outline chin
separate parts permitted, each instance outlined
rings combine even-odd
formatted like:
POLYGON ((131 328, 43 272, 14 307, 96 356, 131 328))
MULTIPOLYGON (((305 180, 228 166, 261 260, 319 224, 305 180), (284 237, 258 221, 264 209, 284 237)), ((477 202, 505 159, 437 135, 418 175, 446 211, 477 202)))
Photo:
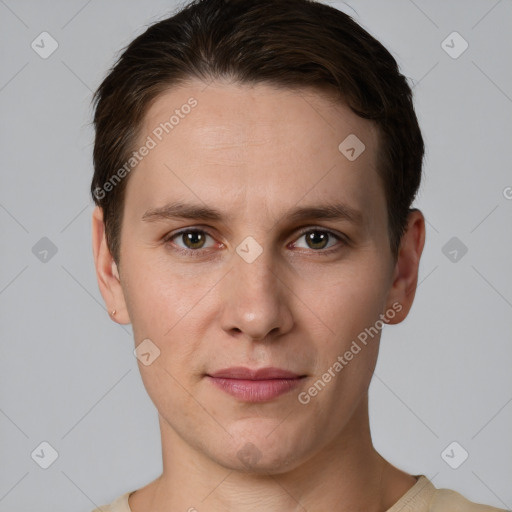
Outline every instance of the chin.
POLYGON ((287 434, 284 430, 278 434, 272 431, 277 426, 273 424, 272 428, 263 428, 253 435, 247 434, 243 436, 233 436, 234 446, 222 451, 219 457, 215 457, 220 464, 229 469, 243 473, 262 474, 278 474, 287 472, 299 466, 306 456, 296 448, 304 446, 304 440, 299 437, 296 443, 292 442, 295 436, 287 434))
POLYGON ((236 452, 233 457, 222 465, 232 470, 242 473, 264 475, 278 475, 292 470, 301 463, 296 457, 296 455, 292 458, 290 453, 282 454, 272 454, 267 451, 263 453, 251 443, 246 443, 246 445, 236 452))

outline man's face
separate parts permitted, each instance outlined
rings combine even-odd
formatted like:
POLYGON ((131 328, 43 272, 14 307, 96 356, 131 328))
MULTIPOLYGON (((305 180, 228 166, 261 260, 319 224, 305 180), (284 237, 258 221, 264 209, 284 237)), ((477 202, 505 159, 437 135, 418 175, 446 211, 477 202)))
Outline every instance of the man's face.
POLYGON ((341 438, 339 433, 357 428, 378 351, 379 330, 363 344, 357 336, 377 322, 390 307, 394 265, 389 248, 385 196, 376 170, 378 135, 372 123, 355 115, 349 108, 311 90, 285 90, 266 85, 256 86, 193 82, 187 88, 175 88, 157 98, 146 115, 139 142, 145 144, 149 135, 156 144, 130 174, 127 186, 121 241, 120 274, 124 297, 137 345, 148 338, 161 352, 149 366, 139 363, 143 382, 160 415, 186 443, 226 467, 242 468, 249 463, 276 473, 295 467, 341 438), (216 384, 227 383, 207 376, 230 367, 286 369, 300 376, 289 391, 274 395, 265 393, 275 388, 249 384, 230 387, 235 396, 216 384), (176 203, 217 210, 222 219, 211 217, 182 218, 156 211, 176 203), (349 215, 323 219, 311 211, 305 217, 290 215, 306 208, 325 208, 339 204, 349 215), (354 138, 339 149, 339 145, 352 133, 366 146, 363 152, 353 160, 354 138), (178 109, 181 115, 169 133, 157 129, 178 109), (331 368, 331 379, 310 392, 311 387, 331 368), (198 105, 179 110, 193 96, 198 105), (343 357, 352 348, 353 358, 343 357))

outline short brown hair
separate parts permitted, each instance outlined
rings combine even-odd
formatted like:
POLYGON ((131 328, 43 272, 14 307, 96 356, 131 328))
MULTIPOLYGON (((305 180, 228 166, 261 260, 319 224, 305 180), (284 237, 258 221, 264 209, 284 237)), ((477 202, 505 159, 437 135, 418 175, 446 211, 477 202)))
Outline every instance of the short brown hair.
POLYGON ((387 206, 390 245, 393 256, 397 257, 401 239, 406 227, 408 214, 420 184, 424 144, 413 105, 411 89, 393 57, 383 46, 348 15, 329 6, 310 0, 194 0, 174 15, 151 26, 127 46, 93 96, 95 112, 94 174, 90 190, 95 203, 103 209, 107 242, 114 260, 119 264, 120 252, 120 236, 127 178, 119 181, 106 193, 103 187, 130 157, 139 134, 143 119, 151 102, 161 93, 194 77, 208 82, 217 78, 228 78, 242 84, 267 83, 291 88, 304 87, 328 88, 362 118, 373 120, 378 127, 380 136, 378 170, 382 180, 387 206))

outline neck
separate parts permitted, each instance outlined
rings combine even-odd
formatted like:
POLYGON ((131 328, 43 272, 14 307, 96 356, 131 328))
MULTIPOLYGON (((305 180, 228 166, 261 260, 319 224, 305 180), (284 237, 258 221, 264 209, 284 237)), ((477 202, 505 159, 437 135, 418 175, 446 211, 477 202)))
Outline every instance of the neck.
POLYGON ((244 473, 221 466, 183 441, 164 419, 160 416, 163 456, 163 473, 159 478, 144 488, 131 495, 129 502, 132 512, 139 512, 150 509, 165 512, 183 511, 200 512, 204 510, 211 512, 234 510, 238 512, 255 512, 263 509, 269 512, 336 510, 340 512, 359 510, 371 512, 385 512, 416 482, 413 477, 396 469, 379 455, 373 447, 371 439, 368 416, 368 403, 366 395, 343 431, 321 450, 299 466, 280 474, 244 473))

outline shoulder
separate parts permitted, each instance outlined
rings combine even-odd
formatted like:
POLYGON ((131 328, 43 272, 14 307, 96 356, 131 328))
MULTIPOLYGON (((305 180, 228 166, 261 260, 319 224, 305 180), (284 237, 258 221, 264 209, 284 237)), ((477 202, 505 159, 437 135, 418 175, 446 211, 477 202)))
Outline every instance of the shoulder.
POLYGON ((472 502, 457 492, 449 489, 438 489, 433 484, 425 475, 414 475, 417 479, 417 483, 406 492, 387 512, 506 512, 505 509, 497 508, 472 502))
POLYGON ((436 489, 429 504, 428 512, 502 512, 505 510, 485 505, 472 502, 457 492, 449 489, 436 489))
POLYGON ((133 491, 120 495, 116 500, 109 504, 103 505, 91 511, 92 512, 132 512, 129 506, 128 499, 130 495, 133 491))

